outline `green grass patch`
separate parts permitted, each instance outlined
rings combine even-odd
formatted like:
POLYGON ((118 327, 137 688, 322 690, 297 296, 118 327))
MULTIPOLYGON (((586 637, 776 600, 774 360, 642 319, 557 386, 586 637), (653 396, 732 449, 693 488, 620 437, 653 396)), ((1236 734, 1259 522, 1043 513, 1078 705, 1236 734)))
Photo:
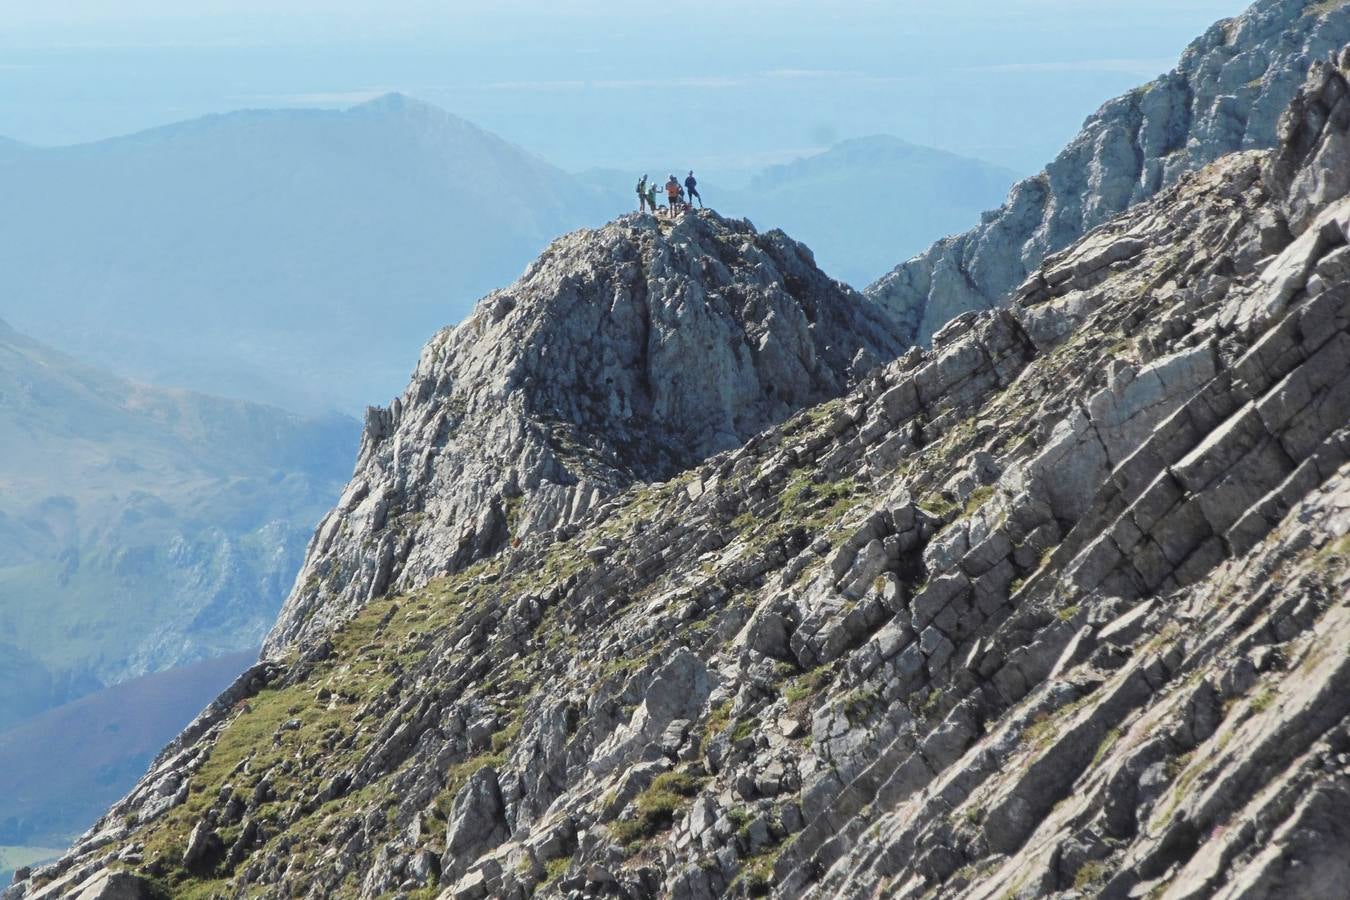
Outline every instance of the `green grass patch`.
POLYGON ((706 779, 695 776, 687 772, 679 772, 671 771, 658 776, 652 783, 650 790, 673 793, 682 797, 691 798, 698 793, 706 779))
POLYGON ((544 863, 545 874, 542 882, 546 884, 551 884, 560 880, 571 866, 572 859, 570 856, 551 859, 544 863))
POLYGON ((1057 730, 1054 716, 1044 711, 1037 714, 1030 725, 1023 729, 1021 736, 1021 743, 1036 750, 1044 749, 1052 743, 1057 730))
POLYGON ((700 789, 703 780, 686 773, 668 772, 656 778, 650 786, 636 797, 635 803, 636 815, 632 818, 613 823, 609 826, 612 836, 628 850, 633 852, 643 842, 669 827, 673 822, 675 815, 700 789))
POLYGON ((782 850, 781 846, 763 852, 744 861, 740 871, 733 883, 732 887, 743 886, 746 895, 754 897, 770 896, 774 882, 773 870, 782 850))
POLYGON ((744 532, 749 530, 758 522, 758 518, 750 511, 746 511, 736 516, 731 522, 731 526, 739 532, 744 532))
POLYGON ((727 816, 733 827, 739 833, 747 831, 752 817, 744 806, 737 806, 727 811, 727 816))
POLYGON ((1204 766, 1204 761, 1190 766, 1193 755, 1192 751, 1169 760, 1166 767, 1167 775, 1174 780, 1169 791, 1169 802, 1152 818, 1151 827, 1155 830, 1161 828, 1171 817, 1200 774, 1204 766))
POLYGON ((784 689, 784 698, 790 704, 795 704, 815 696, 828 684, 831 678, 831 672, 826 667, 819 667, 795 678, 784 689))
POLYGON ((747 719, 737 721, 732 731, 731 738, 734 744, 754 737, 760 731, 762 724, 760 720, 756 717, 752 717, 747 719))
POLYGON ((968 516, 972 515, 985 505, 994 495, 995 491, 993 487, 985 485, 976 488, 968 497, 965 508, 965 514, 968 516))
POLYGON ((1121 732, 1119 728, 1111 728, 1099 743, 1089 768, 1095 768, 1109 753, 1122 736, 1121 732))
POLYGON ((875 698, 875 694, 860 687, 850 690, 842 699, 843 710, 850 723, 860 722, 871 712, 875 698))
POLYGON ((947 519, 957 512, 960 507, 941 493, 933 492, 923 497, 917 504, 923 510, 938 518, 947 519))
POLYGON ((1104 883, 1109 872, 1107 866, 1102 861, 1090 861, 1083 864, 1078 870, 1075 875, 1073 886, 1077 891, 1087 891, 1104 883))
POLYGON ((732 701, 727 699, 712 707, 705 724, 704 733, 704 742, 726 730, 730 723, 730 711, 732 707, 732 701))
POLYGON ((1306 7, 1303 14, 1305 16, 1319 16, 1328 14, 1344 7, 1348 4, 1350 4, 1350 0, 1320 0, 1320 2, 1313 3, 1306 7))
POLYGON ((1260 713, 1265 711, 1271 707, 1275 702, 1278 692, 1274 684, 1268 683, 1261 688, 1252 699, 1249 707, 1253 713, 1260 713))

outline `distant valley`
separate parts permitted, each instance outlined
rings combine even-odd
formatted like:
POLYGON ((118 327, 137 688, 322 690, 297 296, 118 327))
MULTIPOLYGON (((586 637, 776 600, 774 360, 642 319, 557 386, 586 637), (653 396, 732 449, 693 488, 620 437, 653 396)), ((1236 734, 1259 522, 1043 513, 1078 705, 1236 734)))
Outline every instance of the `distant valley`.
POLYGON ((271 407, 134 384, 55 352, 0 323, 0 729, 103 687, 162 669, 255 648, 289 589, 314 524, 332 501, 349 471, 358 425, 348 418, 306 419, 271 407))
POLYGON ((14 868, 57 855, 49 848, 63 846, 141 775, 152 757, 252 660, 253 652, 242 652, 132 680, 53 709, 0 734, 0 884, 6 884, 14 868), (71 740, 77 733, 86 739, 71 740))

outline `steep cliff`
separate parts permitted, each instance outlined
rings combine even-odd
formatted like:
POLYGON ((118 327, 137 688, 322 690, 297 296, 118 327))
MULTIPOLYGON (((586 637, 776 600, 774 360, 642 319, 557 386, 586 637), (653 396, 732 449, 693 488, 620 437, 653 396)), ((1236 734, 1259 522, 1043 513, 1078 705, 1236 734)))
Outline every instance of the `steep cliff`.
POLYGON ((355 477, 337 507, 319 527, 297 585, 264 649, 268 655, 328 628, 371 598, 458 570, 532 533, 567 527, 632 482, 662 479, 743 441, 801 408, 842 394, 856 377, 900 352, 880 313, 857 293, 819 272, 808 250, 776 231, 763 234, 707 211, 670 225, 649 216, 628 216, 602 229, 578 231, 554 243, 512 286, 487 296, 464 323, 440 333, 426 346, 407 391, 387 410, 369 410, 355 477))
POLYGON ((1338 0, 1257 0, 1243 15, 1217 23, 1185 51, 1176 69, 1132 92, 1107 103, 1086 122, 1081 132, 1044 171, 1013 186, 1005 205, 987 214, 975 229, 940 241, 868 287, 866 293, 891 311, 906 342, 926 344, 941 326, 962 312, 994 308, 1005 303, 1011 291, 1051 253, 1065 247, 1091 229, 1175 183, 1181 176, 1234 151, 1272 147, 1276 142, 1276 124, 1314 60, 1323 59, 1350 40, 1350 5, 1338 0))
MULTIPOLYGON (((25 875, 5 899, 169 893, 215 896, 595 897, 884 896, 1330 897, 1344 895, 1350 769, 1350 48, 1335 66, 1316 64, 1282 122, 1278 148, 1223 157, 1048 258, 1007 309, 957 317, 932 342, 875 371, 845 397, 807 410, 658 483, 636 483, 451 575, 346 609, 350 618, 253 667, 160 756, 148 776, 59 863, 25 875)), ((674 445, 656 447, 647 473, 680 465, 674 445)), ((500 297, 488 300, 475 321, 486 330, 500 297)))

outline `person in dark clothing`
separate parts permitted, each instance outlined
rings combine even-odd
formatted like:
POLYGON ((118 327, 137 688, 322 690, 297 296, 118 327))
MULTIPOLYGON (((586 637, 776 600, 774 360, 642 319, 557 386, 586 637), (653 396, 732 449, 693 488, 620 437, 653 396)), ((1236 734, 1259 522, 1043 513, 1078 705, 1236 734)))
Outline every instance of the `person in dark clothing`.
MULTIPOLYGON (((646 211, 647 188, 647 176, 645 173, 641 178, 636 187, 636 191, 639 201, 639 212, 642 213, 646 211)), ((655 208, 653 205, 652 212, 655 213, 655 208)))
POLYGON ((697 190, 697 181, 692 170, 691 170, 684 182, 690 205, 696 197, 701 209, 704 205, 701 196, 697 190))

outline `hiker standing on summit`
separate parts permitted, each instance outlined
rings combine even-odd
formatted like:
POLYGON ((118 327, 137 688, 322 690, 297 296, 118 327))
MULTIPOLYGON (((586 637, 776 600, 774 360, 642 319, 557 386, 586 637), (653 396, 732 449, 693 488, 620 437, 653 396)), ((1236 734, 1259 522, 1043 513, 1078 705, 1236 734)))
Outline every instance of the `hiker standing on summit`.
MULTIPOLYGON (((648 176, 645 173, 641 178, 636 187, 636 191, 639 201, 639 212, 643 214, 646 210, 646 203, 648 195, 647 186, 647 180, 648 176)), ((655 213, 655 205, 653 204, 651 212, 655 213)))
POLYGON ((672 218, 676 215, 680 203, 681 191, 681 186, 672 172, 666 185, 666 190, 668 197, 669 207, 672 218))
POLYGON ((692 206, 693 200, 697 197, 700 209, 704 207, 701 196, 697 190, 697 181, 692 170, 690 170, 684 182, 688 197, 689 204, 692 206))

